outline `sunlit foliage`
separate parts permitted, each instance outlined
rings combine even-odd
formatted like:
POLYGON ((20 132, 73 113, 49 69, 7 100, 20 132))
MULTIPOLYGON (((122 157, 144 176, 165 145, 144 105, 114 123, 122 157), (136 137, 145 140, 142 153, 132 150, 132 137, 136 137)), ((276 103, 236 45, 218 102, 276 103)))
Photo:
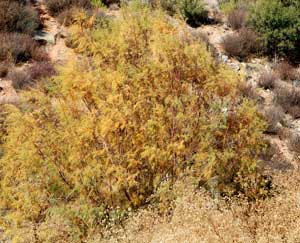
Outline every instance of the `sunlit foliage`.
POLYGON ((255 174, 259 155, 264 146, 262 135, 265 126, 252 103, 240 97, 238 89, 239 77, 223 66, 216 65, 204 45, 191 37, 184 26, 176 28, 169 23, 162 13, 133 5, 123 10, 120 16, 108 25, 95 28, 95 18, 78 17, 78 24, 74 28, 74 44, 80 54, 78 60, 69 62, 47 87, 23 93, 24 102, 17 107, 9 106, 5 125, 7 134, 4 138, 4 155, 0 161, 1 177, 0 199, 7 215, 1 221, 19 242, 84 242, 97 230, 101 232, 101 227, 112 221, 119 221, 125 209, 143 206, 152 194, 166 181, 174 182, 184 176, 191 176, 197 182, 217 177, 220 190, 235 191, 240 177, 255 174))

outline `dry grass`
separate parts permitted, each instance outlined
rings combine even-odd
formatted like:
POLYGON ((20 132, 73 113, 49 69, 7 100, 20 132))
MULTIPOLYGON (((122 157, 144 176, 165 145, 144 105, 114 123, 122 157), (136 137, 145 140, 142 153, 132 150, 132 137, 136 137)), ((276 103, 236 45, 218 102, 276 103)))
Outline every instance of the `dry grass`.
POLYGON ((244 27, 245 27, 246 17, 247 14, 245 9, 241 8, 239 8, 231 11, 228 16, 228 22, 231 27, 235 30, 238 30, 244 27))
POLYGON ((273 106, 271 106, 264 110, 263 115, 266 120, 268 124, 267 132, 270 133, 277 134, 281 128, 279 124, 282 122, 285 116, 284 112, 281 106, 271 105, 273 106))
POLYGON ((277 77, 273 72, 268 71, 264 71, 260 76, 258 81, 258 85, 263 88, 266 89, 274 89, 276 83, 277 77))
MULTIPOLYGON (((182 195, 178 199, 172 217, 162 217, 149 210, 141 211, 126 223, 124 229, 120 229, 115 232, 112 238, 101 240, 101 242, 162 242, 166 243, 185 242, 207 242, 211 243, 216 242, 277 242, 300 242, 300 194, 297 186, 300 181, 300 174, 290 172, 286 174, 277 173, 273 176, 274 182, 277 186, 279 193, 266 200, 250 203, 242 199, 232 200, 227 201, 214 199, 208 196, 206 192, 202 191, 196 193, 192 188, 186 188, 182 195)), ((99 237, 88 242, 100 242, 99 237)))
POLYGON ((283 61, 279 63, 275 66, 275 71, 276 71, 278 75, 281 80, 292 80, 297 79, 299 75, 297 74, 296 70, 291 64, 286 61, 283 61))
POLYGON ((288 85, 280 84, 282 85, 277 85, 274 90, 274 94, 275 94, 274 98, 276 103, 282 106, 285 111, 292 115, 295 119, 299 117, 300 117, 300 88, 289 85, 288 85))

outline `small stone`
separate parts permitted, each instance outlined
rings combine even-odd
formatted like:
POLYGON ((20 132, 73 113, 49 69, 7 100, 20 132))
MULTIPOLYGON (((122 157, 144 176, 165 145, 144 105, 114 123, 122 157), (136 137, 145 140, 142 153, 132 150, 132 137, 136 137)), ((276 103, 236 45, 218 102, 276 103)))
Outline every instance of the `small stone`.
POLYGON ((230 63, 228 64, 230 68, 236 71, 239 71, 240 69, 240 65, 237 63, 230 63))
POLYGON ((223 55, 222 53, 221 57, 221 61, 225 63, 229 60, 229 57, 227 55, 223 55))
POLYGON ((55 37, 51 34, 47 32, 43 31, 38 31, 38 33, 37 31, 33 37, 34 40, 41 42, 46 42, 44 43, 49 44, 54 45, 56 41, 55 42, 55 37))

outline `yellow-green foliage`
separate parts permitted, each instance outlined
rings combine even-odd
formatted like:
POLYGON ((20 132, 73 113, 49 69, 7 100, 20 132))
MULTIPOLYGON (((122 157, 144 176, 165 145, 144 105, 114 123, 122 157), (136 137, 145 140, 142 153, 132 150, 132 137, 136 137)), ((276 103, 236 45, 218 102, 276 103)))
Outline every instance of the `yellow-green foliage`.
POLYGON ((1 175, 0 201, 6 213, 1 222, 18 242, 83 242, 110 220, 118 220, 122 215, 122 210, 142 206, 164 181, 174 182, 184 175, 194 176, 198 182, 218 175, 220 185, 230 185, 237 177, 254 172, 263 146, 262 133, 264 125, 252 103, 239 97, 237 85, 241 80, 231 71, 222 66, 216 65, 203 44, 193 39, 184 27, 176 28, 167 22, 161 12, 132 7, 124 10, 118 18, 106 28, 93 29, 93 18, 76 26, 77 52, 81 53, 80 60, 69 63, 46 89, 32 90, 23 94, 24 103, 18 107, 12 106, 8 107, 9 114, 6 121, 7 135, 4 139, 4 155, 0 161, 1 175))

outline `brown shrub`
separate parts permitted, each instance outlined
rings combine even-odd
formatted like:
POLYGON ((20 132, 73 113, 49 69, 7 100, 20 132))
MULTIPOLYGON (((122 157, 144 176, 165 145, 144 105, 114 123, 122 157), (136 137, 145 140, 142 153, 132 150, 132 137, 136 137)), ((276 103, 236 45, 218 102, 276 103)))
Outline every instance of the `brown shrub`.
POLYGON ((281 80, 292 80, 297 79, 297 73, 295 69, 291 64, 286 61, 281 61, 283 62, 278 63, 275 67, 276 72, 281 80))
POLYGON ((13 87, 16 89, 23 89, 28 87, 31 86, 32 82, 30 75, 31 74, 27 71, 29 70, 13 70, 15 71, 10 71, 8 74, 8 80, 9 78, 12 82, 13 87))
POLYGON ((69 8, 71 9, 67 9, 60 13, 57 17, 58 22, 63 25, 65 26, 69 26, 74 23, 74 15, 76 11, 76 8, 69 8))
POLYGON ((16 63, 21 62, 25 62, 31 59, 38 61, 48 60, 47 54, 45 52, 29 35, 16 33, 0 33, 0 61, 5 61, 10 60, 16 63))
POLYGON ((276 103, 282 106, 284 110, 290 114, 295 118, 298 118, 300 115, 300 89, 295 87, 284 85, 279 85, 275 87, 274 92, 275 96, 274 98, 276 103))
POLYGON ((240 83, 239 84, 239 90, 242 97, 251 99, 259 101, 260 99, 260 98, 254 86, 252 85, 248 82, 242 82, 240 83))
POLYGON ((285 116, 285 115, 284 111, 282 107, 278 105, 273 105, 264 110, 263 115, 268 124, 268 126, 266 132, 268 133, 277 134, 279 131, 281 127, 279 123, 281 123, 283 120, 285 116))
POLYGON ((277 77, 273 72, 265 71, 260 75, 258 82, 258 85, 263 88, 266 89, 274 89, 277 78, 277 77))
POLYGON ((0 78, 1 78, 5 77, 8 73, 9 68, 9 64, 6 62, 1 62, 0 65, 0 78))
POLYGON ((228 35, 223 39, 221 44, 226 54, 230 56, 235 57, 239 59, 245 59, 254 54, 257 54, 261 49, 260 41, 258 35, 253 31, 249 29, 245 28, 244 28, 237 33, 236 33, 228 35))
POLYGON ((46 3, 47 8, 50 14, 54 16, 57 16, 64 11, 73 7, 78 7, 88 9, 92 7, 91 2, 90 0, 47 0, 46 3))
POLYGON ((29 73, 31 80, 36 80, 42 78, 50 77, 56 74, 56 72, 53 66, 50 62, 35 62, 29 69, 29 73))
POLYGON ((244 27, 245 27, 246 17, 246 10, 242 8, 238 8, 231 11, 228 16, 228 22, 231 27, 235 30, 238 30, 244 27))
POLYGON ((31 34, 38 28, 40 24, 40 20, 37 13, 31 8, 26 6, 20 1, 2 1, 4 0, 0 1, 0 30, 4 32, 19 32, 24 33, 31 34))
POLYGON ((37 80, 44 78, 50 77, 56 74, 56 72, 53 66, 50 62, 36 62, 31 66, 22 70, 13 70, 9 72, 7 77, 11 80, 14 88, 17 89, 25 89, 31 87, 35 84, 37 80))
POLYGON ((298 132, 293 132, 295 133, 291 133, 290 139, 289 142, 289 146, 291 150, 299 153, 300 151, 300 134, 299 136, 298 132))

